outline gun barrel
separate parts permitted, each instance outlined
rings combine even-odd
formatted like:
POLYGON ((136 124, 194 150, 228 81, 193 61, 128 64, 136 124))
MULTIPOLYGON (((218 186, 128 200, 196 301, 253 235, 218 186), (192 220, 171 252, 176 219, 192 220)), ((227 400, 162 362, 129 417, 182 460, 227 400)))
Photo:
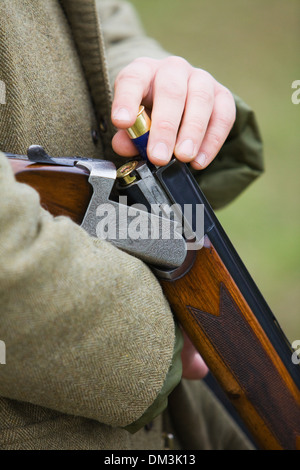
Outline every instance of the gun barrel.
MULTIPOLYGON (((183 212, 185 204, 190 204, 194 208, 192 217, 196 218, 197 207, 204 204, 204 246, 196 251, 196 255, 184 273, 181 268, 168 272, 155 270, 174 313, 206 362, 211 371, 236 409, 258 445, 263 449, 300 449, 300 368, 292 362, 292 349, 272 312, 234 248, 186 164, 173 159, 167 166, 154 169, 153 173, 172 202, 180 205, 183 212)), ((143 155, 147 152, 147 132, 143 136, 143 155)), ((136 126, 142 121, 144 112, 142 111, 137 118, 136 126)))

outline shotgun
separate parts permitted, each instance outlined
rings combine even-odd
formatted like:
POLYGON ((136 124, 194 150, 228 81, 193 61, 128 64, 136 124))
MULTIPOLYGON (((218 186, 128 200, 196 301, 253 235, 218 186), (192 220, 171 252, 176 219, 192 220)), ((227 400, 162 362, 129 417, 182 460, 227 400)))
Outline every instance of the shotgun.
MULTIPOLYGON (((259 449, 272 450, 300 450, 300 368, 292 360, 293 351, 276 319, 234 248, 186 164, 173 158, 168 165, 158 168, 147 161, 146 149, 150 123, 149 119, 142 109, 135 124, 128 132, 139 150, 141 158, 130 161, 117 170, 111 162, 77 157, 50 157, 41 146, 33 146, 28 149, 28 157, 8 154, 16 179, 33 187, 39 192, 42 206, 55 216, 60 215, 67 216, 87 230, 91 236, 99 236, 99 228, 106 226, 107 236, 109 223, 128 228, 128 218, 132 217, 141 224, 145 223, 148 231, 145 237, 125 237, 123 232, 111 242, 148 263, 159 280, 173 312, 205 361, 214 377, 234 407, 259 449), (107 216, 110 206, 115 211, 99 225, 99 208, 105 206, 107 216), (160 223, 167 221, 168 233, 173 232, 173 239, 163 236, 160 223), (124 214, 116 217, 117 209, 124 214), (153 238, 153 223, 156 228, 153 238)), ((132 233, 137 234, 137 223, 132 233)))

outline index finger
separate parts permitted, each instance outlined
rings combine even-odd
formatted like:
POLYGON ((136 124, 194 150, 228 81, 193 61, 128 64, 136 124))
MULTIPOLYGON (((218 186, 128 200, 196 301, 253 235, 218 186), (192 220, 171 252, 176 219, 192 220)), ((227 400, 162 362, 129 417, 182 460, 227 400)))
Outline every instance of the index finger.
POLYGON ((151 89, 152 81, 154 75, 155 61, 150 59, 145 60, 139 59, 134 61, 120 72, 115 82, 115 90, 112 108, 112 123, 118 128, 124 129, 134 124, 139 110, 139 107, 144 98, 148 95, 151 89))

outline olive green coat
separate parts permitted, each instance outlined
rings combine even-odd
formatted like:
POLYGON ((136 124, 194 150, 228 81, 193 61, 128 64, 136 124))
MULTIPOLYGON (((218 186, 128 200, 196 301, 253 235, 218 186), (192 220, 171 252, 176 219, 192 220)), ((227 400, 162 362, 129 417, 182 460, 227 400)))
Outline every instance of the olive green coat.
MULTIPOLYGON (((144 264, 103 241, 94 239, 65 217, 54 218, 40 207, 37 193, 26 185, 16 183, 7 160, 0 151, 0 340, 6 344, 6 365, 0 365, 0 449, 162 449, 162 429, 172 430, 178 437, 177 445, 193 448, 242 448, 246 445, 202 383, 181 383, 172 394, 168 413, 161 414, 167 403, 166 398, 179 383, 181 375, 180 355, 181 337, 176 331, 171 311, 154 276, 144 264), (152 421, 151 431, 143 425, 152 421), (178 422, 178 416, 186 416, 186 420, 178 422), (138 430, 134 435, 124 428, 138 430)), ((41 144, 52 156, 79 155, 122 161, 113 152, 110 144, 114 130, 110 122, 111 84, 120 69, 136 57, 143 55, 161 58, 168 54, 145 35, 127 3, 114 1, 68 0, 2 0, 0 6, 0 81, 5 84, 5 98, 0 105, 0 150, 24 154, 30 144, 41 144)), ((237 121, 217 161, 197 177, 215 208, 228 203, 262 171, 261 144, 252 112, 238 99, 237 121)))

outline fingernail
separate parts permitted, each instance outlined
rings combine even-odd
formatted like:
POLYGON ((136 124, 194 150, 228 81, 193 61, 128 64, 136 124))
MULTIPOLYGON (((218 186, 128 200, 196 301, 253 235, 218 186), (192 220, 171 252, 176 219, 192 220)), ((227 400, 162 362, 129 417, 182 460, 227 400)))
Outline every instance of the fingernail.
POLYGON ((167 145, 164 143, 160 143, 156 144, 151 153, 151 156, 157 160, 159 160, 163 162, 165 162, 169 160, 169 151, 167 145))
POLYGON ((119 121, 123 121, 127 122, 131 120, 131 117, 128 110, 125 108, 120 108, 114 113, 113 118, 119 121))
POLYGON ((203 153, 201 153, 195 158, 194 163, 198 164, 200 167, 204 167, 206 163, 207 159, 207 156, 203 153))
POLYGON ((188 158, 192 158, 194 154, 194 144, 192 140, 190 139, 186 139, 188 140, 184 140, 179 146, 176 153, 178 153, 178 155, 183 156, 188 158))

